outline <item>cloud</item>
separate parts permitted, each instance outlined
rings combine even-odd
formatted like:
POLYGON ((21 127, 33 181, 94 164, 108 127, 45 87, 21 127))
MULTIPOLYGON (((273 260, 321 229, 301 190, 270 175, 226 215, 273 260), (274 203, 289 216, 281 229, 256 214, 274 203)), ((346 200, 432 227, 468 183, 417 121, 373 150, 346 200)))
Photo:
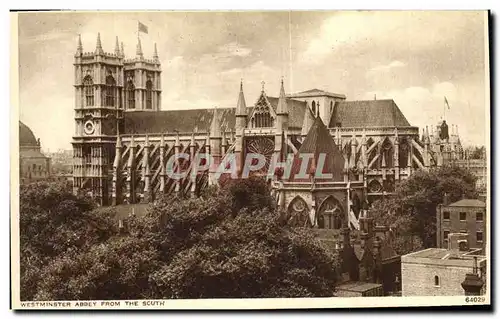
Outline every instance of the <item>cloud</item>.
POLYGON ((313 64, 319 64, 327 57, 334 54, 343 47, 348 47, 352 55, 356 53, 355 47, 365 45, 372 46, 376 45, 378 50, 391 49, 397 47, 411 46, 412 51, 447 45, 456 38, 458 34, 470 24, 482 19, 483 14, 479 12, 468 12, 448 11, 444 12, 422 11, 368 11, 362 12, 346 11, 337 13, 323 22, 317 36, 310 39, 306 49, 301 55, 300 61, 313 64), (423 30, 430 30, 424 33, 423 30))
POLYGON ((376 72, 381 72, 390 70, 396 68, 401 68, 407 66, 405 65, 407 64, 397 60, 396 61, 392 61, 391 63, 383 65, 378 65, 374 67, 373 67, 367 72, 371 73, 376 72))
POLYGON ((393 99, 399 107, 412 126, 423 128, 427 126, 431 127, 444 117, 449 125, 458 125, 462 144, 469 145, 485 145, 486 110, 471 99, 473 97, 461 91, 458 86, 450 82, 438 82, 429 87, 421 87, 417 86, 409 87, 400 90, 382 91, 372 91, 365 94, 364 99, 373 99, 374 95, 379 99, 393 99), (450 105, 449 111, 444 102, 445 95, 450 105))

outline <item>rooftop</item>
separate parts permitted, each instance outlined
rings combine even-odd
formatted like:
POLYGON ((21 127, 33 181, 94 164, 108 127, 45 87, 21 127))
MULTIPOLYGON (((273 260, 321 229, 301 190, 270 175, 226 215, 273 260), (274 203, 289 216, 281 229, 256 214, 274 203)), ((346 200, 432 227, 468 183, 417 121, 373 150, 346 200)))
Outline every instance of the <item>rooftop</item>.
POLYGON ((370 100, 348 101, 336 102, 330 119, 329 126, 331 128, 338 126, 345 127, 410 127, 409 123, 397 105, 391 98, 387 100, 370 100))
POLYGON ((485 208, 486 206, 486 204, 482 201, 475 199, 462 199, 447 206, 452 207, 478 207, 485 208))
POLYGON ((291 94, 287 94, 287 97, 293 98, 302 97, 323 96, 327 96, 337 98, 345 99, 347 97, 343 94, 333 93, 318 89, 314 88, 316 89, 312 89, 296 93, 291 94))
POLYGON ((485 260, 486 256, 474 254, 477 252, 482 250, 480 249, 473 249, 466 251, 459 252, 458 254, 451 250, 442 248, 430 248, 411 253, 403 256, 405 258, 409 257, 416 258, 423 258, 436 261, 439 260, 440 264, 446 260, 468 261, 472 260, 474 256, 478 256, 478 260, 485 260))
POLYGON ((340 290, 347 291, 360 292, 364 292, 368 291, 382 287, 382 285, 381 284, 365 282, 353 281, 351 282, 347 282, 343 284, 341 284, 335 289, 340 290))

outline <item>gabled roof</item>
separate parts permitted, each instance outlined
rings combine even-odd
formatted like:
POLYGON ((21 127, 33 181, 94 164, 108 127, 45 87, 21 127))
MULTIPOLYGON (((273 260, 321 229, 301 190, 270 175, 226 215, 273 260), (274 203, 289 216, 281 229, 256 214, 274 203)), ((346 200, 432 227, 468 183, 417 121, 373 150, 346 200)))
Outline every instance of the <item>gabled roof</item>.
MULTIPOLYGON (((213 109, 194 109, 190 110, 173 110, 153 112, 144 112, 140 111, 132 112, 124 112, 124 118, 125 126, 123 134, 141 134, 164 133, 178 131, 182 133, 191 132, 209 132, 213 114, 213 109)), ((217 113, 222 131, 224 131, 226 128, 233 129, 235 124, 235 108, 218 108, 217 113)))
POLYGON ((327 96, 335 98, 345 99, 347 97, 343 94, 341 94, 329 92, 315 88, 316 89, 312 89, 300 92, 287 95, 287 97, 293 98, 300 97, 304 97, 323 96, 327 96))
POLYGON ((408 127, 410 125, 406 118, 393 100, 374 100, 348 101, 336 102, 329 123, 329 127, 334 127, 339 125, 342 127, 408 127))
POLYGON ((479 200, 475 199, 463 199, 449 205, 449 207, 479 207, 483 208, 487 205, 483 202, 479 200))
MULTIPOLYGON (((333 181, 342 181, 343 179, 344 158, 330 135, 328 130, 322 121, 320 117, 316 117, 309 131, 295 157, 292 166, 290 180, 298 181, 302 180, 294 176, 299 173, 302 162, 301 154, 313 154, 313 159, 309 160, 308 167, 306 173, 310 175, 315 173, 318 163, 320 154, 324 154, 325 158, 322 173, 325 174, 333 174, 333 181)), ((306 178, 307 182, 312 178, 306 178)))

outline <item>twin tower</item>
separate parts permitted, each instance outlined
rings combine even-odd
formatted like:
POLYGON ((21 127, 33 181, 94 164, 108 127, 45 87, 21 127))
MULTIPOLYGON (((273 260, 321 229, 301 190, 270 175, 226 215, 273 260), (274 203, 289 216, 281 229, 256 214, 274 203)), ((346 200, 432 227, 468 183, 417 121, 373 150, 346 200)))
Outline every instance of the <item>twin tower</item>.
POLYGON ((75 124, 75 131, 73 136, 74 162, 74 190, 91 189, 93 193, 104 194, 108 193, 111 187, 109 178, 115 153, 116 135, 123 130, 123 111, 159 111, 161 104, 161 67, 155 43, 152 60, 145 58, 143 53, 140 39, 138 38, 135 57, 126 59, 123 44, 116 38, 114 53, 104 52, 101 42, 100 34, 98 33, 94 52, 84 52, 80 35, 78 38, 77 49, 74 56, 75 124))

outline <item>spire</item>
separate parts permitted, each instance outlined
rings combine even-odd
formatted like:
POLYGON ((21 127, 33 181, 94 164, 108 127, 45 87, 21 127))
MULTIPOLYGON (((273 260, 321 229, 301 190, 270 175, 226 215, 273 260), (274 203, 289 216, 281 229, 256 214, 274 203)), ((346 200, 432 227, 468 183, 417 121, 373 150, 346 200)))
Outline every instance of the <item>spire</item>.
POLYGON ((124 57, 125 55, 123 42, 121 42, 121 56, 124 57))
POLYGON ((120 56, 120 52, 119 43, 118 36, 116 36, 115 49, 114 51, 115 55, 120 56))
POLYGON ((78 38, 78 39, 76 55, 80 55, 83 54, 83 48, 81 39, 81 35, 79 33, 78 38))
POLYGON ((242 79, 240 83, 240 88, 237 106, 236 109, 236 115, 245 115, 246 117, 246 104, 244 96, 243 88, 243 84, 242 79))
POLYGON ((142 49, 140 38, 138 36, 138 41, 136 51, 136 56, 142 58, 143 58, 143 54, 142 49))
POLYGON ((154 61, 159 62, 159 58, 157 50, 157 45, 158 44, 154 43, 154 50, 153 57, 154 61))
POLYGON ((215 107, 213 112, 213 116, 211 125, 210 130, 210 135, 215 138, 221 137, 221 126, 220 128, 219 120, 217 114, 217 108, 215 107))
POLYGON ((103 52, 100 36, 100 32, 99 34, 98 32, 96 44, 96 48, 95 53, 98 54, 104 55, 102 54, 104 54, 104 50, 103 52))
POLYGON ((281 80, 281 85, 279 99, 276 112, 278 115, 281 114, 288 114, 288 111, 284 86, 283 77, 281 80))

